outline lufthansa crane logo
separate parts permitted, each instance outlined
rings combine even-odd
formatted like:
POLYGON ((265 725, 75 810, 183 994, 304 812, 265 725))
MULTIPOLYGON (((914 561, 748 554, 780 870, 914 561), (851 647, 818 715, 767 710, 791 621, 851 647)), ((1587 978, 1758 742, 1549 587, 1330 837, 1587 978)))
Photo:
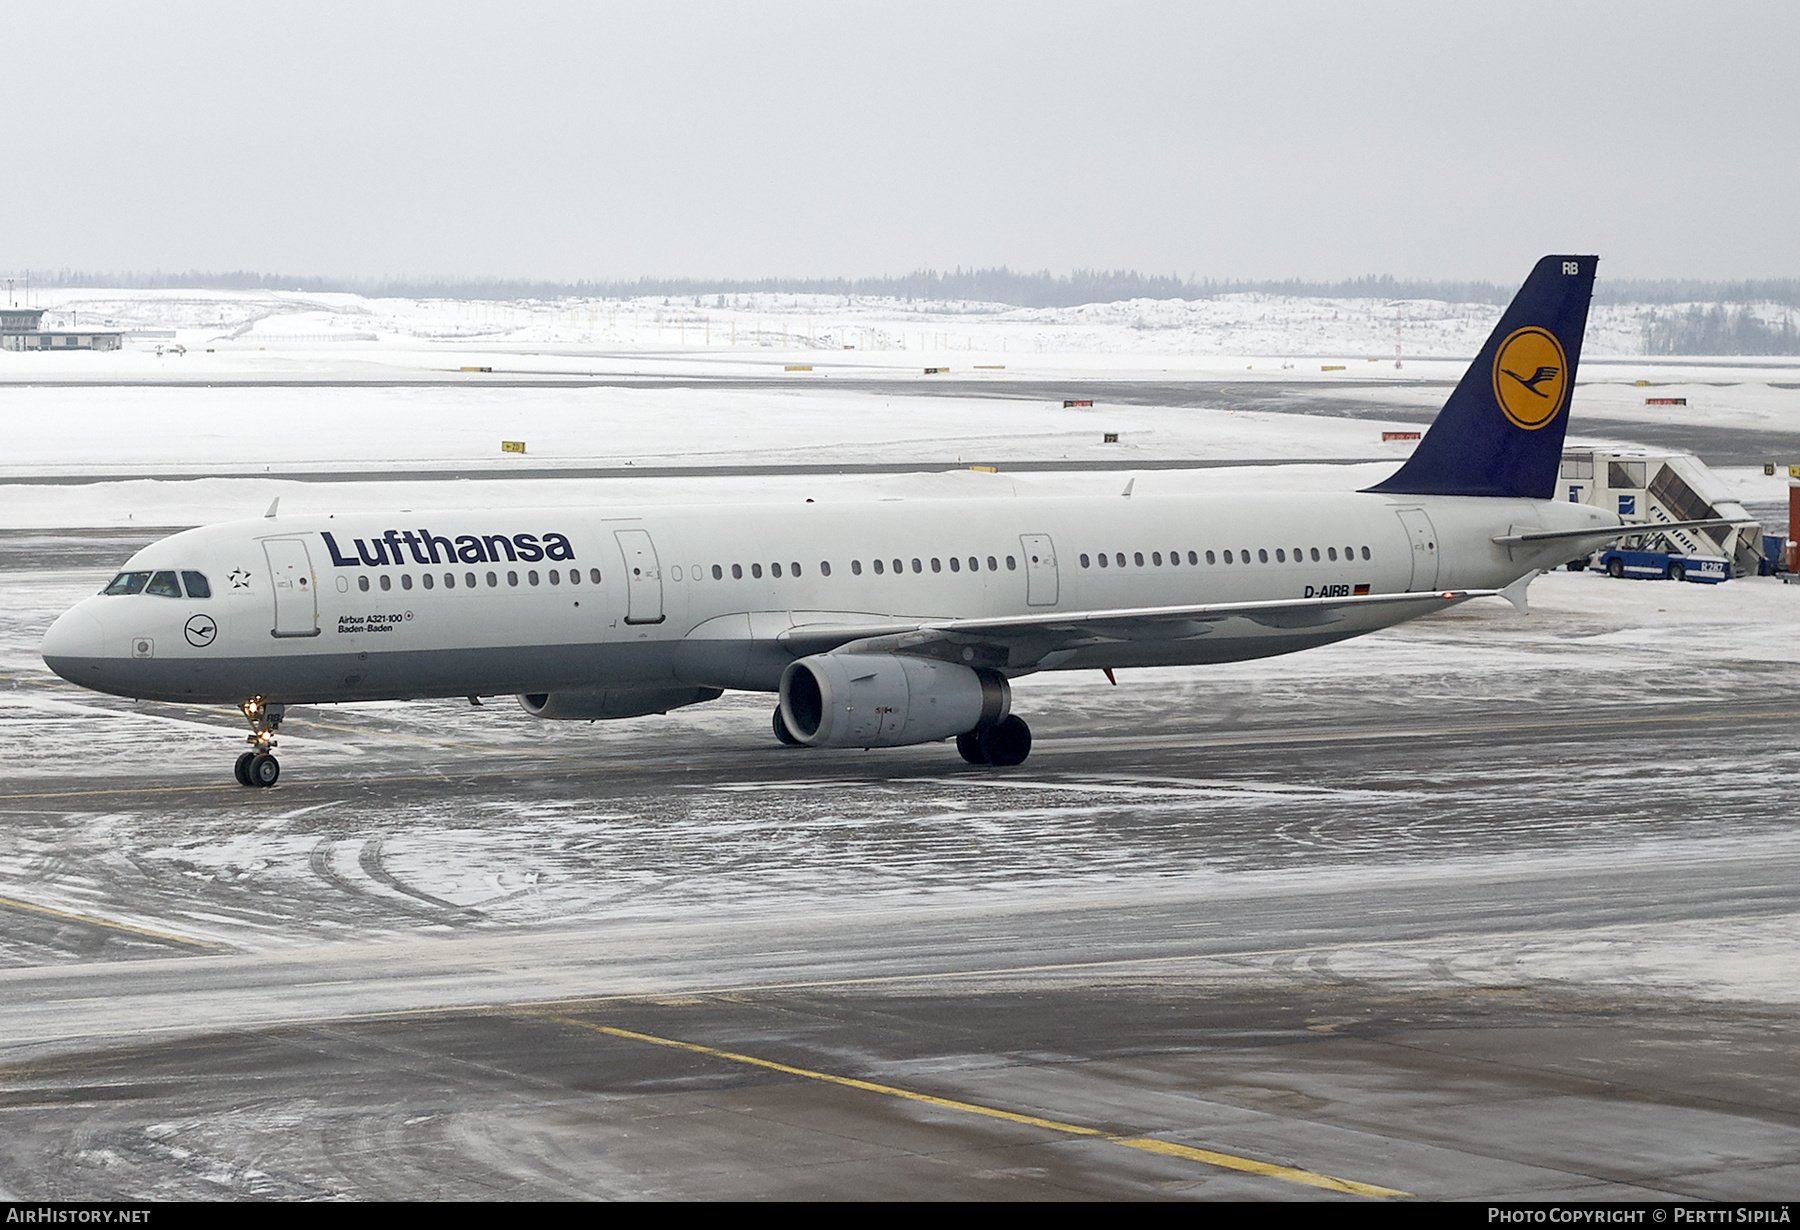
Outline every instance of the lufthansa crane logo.
POLYGON ((1493 368, 1493 388, 1501 410, 1512 423, 1525 430, 1537 430, 1552 422, 1563 406, 1568 388, 1568 365, 1562 346, 1553 334, 1540 327, 1528 326, 1511 333, 1498 349, 1493 368))
POLYGON ((185 637, 190 644, 196 647, 205 647, 211 644, 217 635, 217 625, 211 617, 205 614, 198 614, 189 618, 184 627, 185 637))

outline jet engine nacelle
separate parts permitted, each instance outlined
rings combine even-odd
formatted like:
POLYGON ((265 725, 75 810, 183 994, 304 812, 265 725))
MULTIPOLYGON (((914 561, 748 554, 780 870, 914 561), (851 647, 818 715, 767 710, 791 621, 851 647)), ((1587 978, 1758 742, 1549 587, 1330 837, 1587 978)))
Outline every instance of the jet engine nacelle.
POLYGON ((1010 711, 1010 687, 1004 675, 924 658, 892 655, 824 654, 798 659, 787 666, 780 682, 780 713, 788 731, 804 745, 819 747, 884 747, 925 743, 961 734, 1002 721, 1010 711))
POLYGON ((672 709, 714 700, 723 694, 721 689, 707 687, 618 690, 568 691, 519 695, 518 699, 523 709, 533 717, 549 720, 610 720, 667 712, 672 709))

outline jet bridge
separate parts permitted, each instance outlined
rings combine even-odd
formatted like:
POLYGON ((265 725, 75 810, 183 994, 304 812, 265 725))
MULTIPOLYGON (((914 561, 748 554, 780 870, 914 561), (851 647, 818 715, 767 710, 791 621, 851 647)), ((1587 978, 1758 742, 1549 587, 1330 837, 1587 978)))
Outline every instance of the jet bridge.
POLYGON ((1761 557, 1763 531, 1740 504, 1728 498, 1722 484, 1697 457, 1687 454, 1570 450, 1563 452, 1559 493, 1570 502, 1587 503, 1617 513, 1628 525, 1643 526, 1643 547, 1684 556, 1722 556, 1731 562, 1731 576, 1757 575, 1761 557), (1721 518, 1738 524, 1701 529, 1658 529, 1670 522, 1721 518))

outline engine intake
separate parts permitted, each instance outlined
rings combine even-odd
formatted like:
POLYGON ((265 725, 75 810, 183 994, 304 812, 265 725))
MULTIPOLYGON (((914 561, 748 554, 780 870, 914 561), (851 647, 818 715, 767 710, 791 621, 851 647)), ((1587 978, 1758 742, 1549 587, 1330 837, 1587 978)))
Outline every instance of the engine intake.
POLYGON ((803 744, 816 747, 889 747, 932 742, 995 724, 1010 712, 1010 686, 1004 675, 920 657, 892 655, 824 654, 798 659, 785 668, 780 685, 780 712, 789 732, 803 744))

